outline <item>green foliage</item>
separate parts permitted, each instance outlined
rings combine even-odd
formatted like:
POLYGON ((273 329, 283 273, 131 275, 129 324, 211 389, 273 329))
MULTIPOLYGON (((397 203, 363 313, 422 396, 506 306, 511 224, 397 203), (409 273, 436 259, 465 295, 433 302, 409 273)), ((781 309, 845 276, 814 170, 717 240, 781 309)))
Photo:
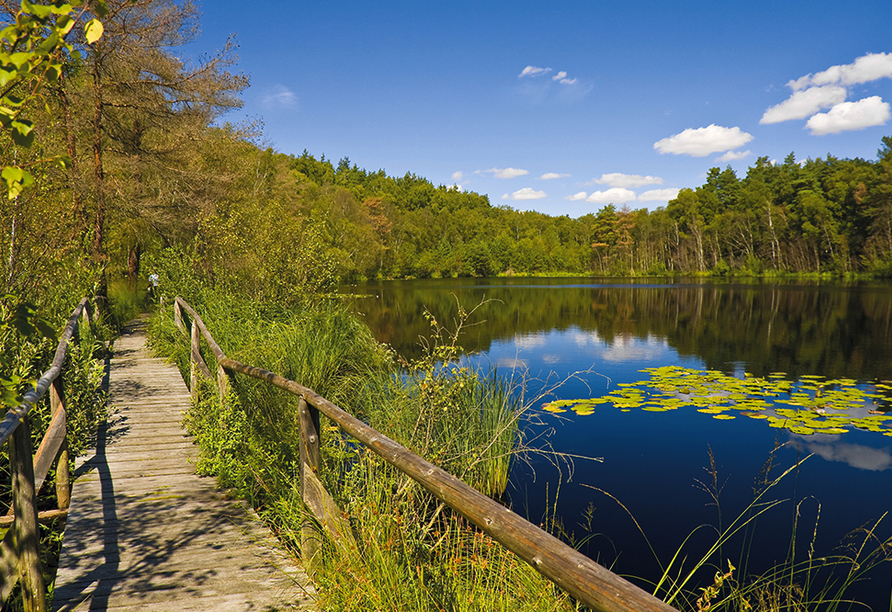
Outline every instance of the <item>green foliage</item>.
POLYGON ((33 385, 36 378, 28 379, 22 370, 21 360, 16 358, 15 351, 30 340, 38 341, 42 338, 52 341, 56 339, 56 333, 46 320, 41 317, 33 304, 21 302, 14 296, 7 295, 0 298, 0 407, 13 408, 20 406, 23 401, 23 390, 27 384, 33 385))
MULTIPOLYGON (((35 122, 24 115, 29 104, 36 99, 41 88, 48 84, 56 83, 61 79, 67 55, 76 61, 81 55, 65 39, 84 12, 76 13, 75 9, 83 4, 81 0, 54 0, 48 4, 40 4, 22 0, 15 22, 7 25, 0 33, 0 126, 12 142, 3 145, 30 148, 35 138, 35 122)), ((34 176, 24 167, 17 165, 5 165, 0 176, 6 184, 9 200, 19 196, 25 188, 34 184, 34 176)), ((88 43, 95 43, 102 36, 102 24, 95 17, 85 24, 85 35, 88 43)), ((70 158, 60 155, 54 159, 62 168, 70 164, 70 158)), ((105 11, 105 1, 94 2, 98 13, 105 11)))

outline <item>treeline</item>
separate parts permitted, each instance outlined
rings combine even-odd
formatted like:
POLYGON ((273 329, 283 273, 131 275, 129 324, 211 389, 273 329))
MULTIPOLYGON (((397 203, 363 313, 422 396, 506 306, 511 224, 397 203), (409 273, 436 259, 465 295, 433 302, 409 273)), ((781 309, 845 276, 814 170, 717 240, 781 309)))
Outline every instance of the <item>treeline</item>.
POLYGON ((651 211, 608 206, 575 219, 491 206, 487 198, 432 184, 412 175, 397 179, 361 170, 344 158, 336 167, 324 159, 317 160, 307 153, 285 160, 298 186, 310 183, 315 187, 298 189, 315 195, 304 201, 327 243, 337 254, 342 276, 396 278, 410 277, 491 276, 496 274, 561 272, 624 275, 681 273, 745 274, 828 272, 838 274, 863 271, 888 275, 892 270, 892 137, 884 137, 876 162, 829 157, 797 163, 792 153, 782 164, 760 157, 741 180, 731 168, 709 170, 705 184, 695 189, 684 189, 667 206, 651 211), (333 205, 317 196, 328 191, 333 205))
MULTIPOLYGON (((651 211, 608 206, 575 219, 493 206, 486 196, 434 184, 411 173, 399 178, 361 169, 345 158, 336 163, 309 154, 287 155, 259 147, 252 125, 220 124, 225 113, 240 106, 238 95, 247 85, 247 77, 230 71, 236 62, 233 45, 197 61, 185 61, 176 52, 197 33, 197 10, 192 2, 171 0, 109 0, 102 39, 91 43, 74 38, 59 78, 44 86, 31 108, 38 147, 22 148, 4 131, 1 162, 28 166, 36 182, 14 199, 0 202, 0 282, 5 292, 53 303, 47 296, 92 293, 103 299, 109 278, 146 279, 145 257, 179 257, 219 288, 286 303, 341 282, 364 278, 413 278, 561 273, 625 275, 689 273, 871 273, 892 276, 892 137, 883 138, 877 161, 828 158, 797 162, 792 154, 781 164, 760 157, 741 179, 730 169, 710 169, 704 186, 683 190, 667 206, 651 211), (54 158, 67 160, 62 164, 42 163, 54 158)), ((12 21, 12 8, 0 3, 12 21)))

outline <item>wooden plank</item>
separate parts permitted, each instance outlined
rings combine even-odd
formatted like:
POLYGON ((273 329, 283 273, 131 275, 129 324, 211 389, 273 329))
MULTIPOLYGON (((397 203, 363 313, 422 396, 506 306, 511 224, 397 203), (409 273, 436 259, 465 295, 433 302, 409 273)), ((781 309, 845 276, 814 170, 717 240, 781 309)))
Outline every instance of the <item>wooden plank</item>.
POLYGON ((318 479, 313 471, 307 470, 305 474, 305 484, 304 501, 315 517, 326 530, 336 546, 356 550, 357 546, 349 523, 345 518, 341 510, 318 479))
POLYGON ((198 450, 178 424, 190 404, 190 394, 175 367, 147 355, 142 331, 137 328, 117 339, 109 377, 110 402, 116 409, 100 432, 96 452, 79 460, 53 601, 54 610, 67 611, 92 609, 219 610, 312 609, 312 586, 302 568, 278 549, 278 544, 247 504, 230 498, 216 487, 215 479, 195 476, 194 465, 198 450), (163 410, 154 398, 161 393, 166 397, 163 410))
MULTIPOLYGON (((328 496, 318 479, 313 478, 315 472, 319 470, 320 461, 319 411, 309 406, 305 399, 300 398, 298 408, 299 432, 300 482, 300 489, 303 502, 309 507, 315 516, 325 525, 325 519, 328 514, 325 501, 328 496)), ((321 562, 322 544, 323 539, 318 527, 312 520, 305 519, 301 527, 301 554, 304 564, 311 573, 315 576, 321 562)))
POLYGON ((39 492, 49 470, 55 461, 66 439, 66 411, 62 406, 53 416, 49 426, 33 459, 34 473, 34 490, 39 492))

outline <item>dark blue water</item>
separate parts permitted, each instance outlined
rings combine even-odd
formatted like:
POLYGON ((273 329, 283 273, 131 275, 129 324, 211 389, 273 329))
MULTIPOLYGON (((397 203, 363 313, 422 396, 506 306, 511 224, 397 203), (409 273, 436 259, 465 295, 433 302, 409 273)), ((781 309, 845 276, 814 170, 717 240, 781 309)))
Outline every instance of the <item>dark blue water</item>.
MULTIPOLYGON (((689 568, 737 518, 751 516, 754 497, 787 469, 794 469, 759 500, 778 503, 732 539, 710 561, 760 573, 791 558, 856 554, 851 544, 865 539, 859 529, 879 523, 874 534, 882 541, 892 536, 892 518, 881 519, 892 506, 892 438, 854 429, 842 435, 798 436, 746 417, 723 422, 689 407, 669 412, 622 411, 608 404, 585 416, 534 411, 524 426, 525 441, 536 450, 513 464, 508 497, 513 508, 537 524, 544 524, 611 569, 646 584, 657 579, 681 546, 689 568)), ((426 334, 425 307, 443 322, 454 317, 456 301, 468 309, 490 298, 474 315, 480 323, 463 336, 472 363, 482 368, 496 367, 505 376, 525 376, 527 399, 536 408, 551 399, 601 396, 619 385, 647 379, 644 368, 674 365, 741 375, 785 371, 792 380, 804 374, 857 379, 865 386, 892 378, 892 287, 885 285, 719 284, 684 281, 620 283, 606 280, 487 280, 450 280, 368 284, 353 289, 369 297, 356 302, 379 337, 406 355, 417 350, 417 335, 426 334)), ((847 593, 879 609, 889 609, 892 563, 885 562, 847 593)), ((874 540, 860 552, 862 563, 878 545, 874 540)), ((714 566, 700 576, 709 583, 714 566)))

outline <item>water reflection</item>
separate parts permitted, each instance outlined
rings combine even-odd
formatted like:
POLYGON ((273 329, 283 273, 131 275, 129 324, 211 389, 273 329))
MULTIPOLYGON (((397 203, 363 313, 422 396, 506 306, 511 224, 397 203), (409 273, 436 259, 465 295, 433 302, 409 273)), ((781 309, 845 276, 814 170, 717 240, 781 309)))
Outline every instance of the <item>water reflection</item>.
MULTIPOLYGON (((474 364, 528 374, 530 398, 557 381, 566 381, 547 399, 588 397, 608 393, 622 383, 634 383, 647 377, 639 369, 671 365, 764 377, 773 372, 786 372, 788 380, 811 374, 870 382, 892 379, 892 288, 888 285, 715 284, 698 282, 635 282, 521 279, 476 280, 466 279, 367 284, 348 290, 371 296, 352 300, 379 338, 410 359, 419 356, 418 336, 430 336, 430 326, 421 315, 427 308, 441 323, 454 320, 457 302, 469 309, 487 299, 475 314, 478 325, 466 328, 459 343, 478 354, 468 359, 474 364)), ((603 463, 577 461, 572 477, 548 455, 513 465, 509 498, 515 509, 536 523, 557 512, 566 528, 583 537, 594 531, 605 536, 591 539, 583 551, 628 575, 659 577, 649 546, 665 561, 671 558, 686 535, 701 525, 716 523, 716 510, 700 488, 714 459, 719 473, 723 517, 735 517, 752 502, 754 486, 770 456, 774 464, 773 477, 809 453, 816 454, 776 489, 778 498, 791 501, 762 518, 751 545, 752 571, 764 571, 785 558, 799 501, 810 498, 821 505, 821 527, 814 544, 819 554, 830 554, 848 532, 877 519, 892 506, 892 454, 883 435, 855 430, 840 436, 794 436, 747 417, 722 422, 692 409, 658 413, 599 406, 590 416, 542 414, 543 428, 526 432, 553 451, 605 459, 603 463), (629 512, 648 537, 645 544, 629 512), (535 437, 546 430, 549 438, 535 437)), ((861 596, 889 606, 889 569, 881 579, 864 586, 861 596)), ((887 403, 863 407, 864 414, 887 403)))
POLYGON ((828 461, 845 463, 854 468, 863 470, 876 471, 883 471, 892 468, 892 454, 889 447, 877 448, 864 445, 847 443, 842 441, 840 436, 831 436, 823 435, 819 439, 794 435, 790 437, 798 449, 806 453, 813 453, 828 461))
POLYGON ((632 342, 664 343, 682 355, 701 359, 709 369, 725 369, 728 363, 739 362, 757 376, 773 371, 787 371, 791 376, 819 372, 827 376, 866 379, 892 379, 892 289, 888 285, 826 286, 767 284, 644 283, 586 282, 548 279, 459 279, 373 283, 343 289, 361 296, 352 301, 381 339, 409 358, 419 356, 418 337, 430 335, 429 325, 420 315, 427 308, 442 322, 454 320, 457 302, 469 309, 488 299, 475 314, 476 326, 465 328, 461 341, 469 351, 489 351, 494 342, 516 340, 517 347, 541 344, 543 331, 571 331, 577 341, 616 348, 610 355, 617 359, 639 358, 623 352, 632 342))

